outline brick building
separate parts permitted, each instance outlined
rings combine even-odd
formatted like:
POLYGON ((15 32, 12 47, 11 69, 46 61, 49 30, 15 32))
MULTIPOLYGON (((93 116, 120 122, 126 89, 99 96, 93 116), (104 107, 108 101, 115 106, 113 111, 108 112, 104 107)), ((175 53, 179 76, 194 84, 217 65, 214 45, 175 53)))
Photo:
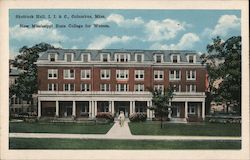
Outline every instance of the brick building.
POLYGON ((171 102, 173 106, 171 116, 173 120, 184 120, 195 121, 204 119, 205 113, 206 68, 201 64, 199 56, 195 51, 163 50, 117 50, 113 49, 99 50, 84 50, 62 49, 57 49, 53 50, 49 50, 41 54, 37 62, 38 70, 38 117, 44 116, 69 117, 85 117, 94 118, 98 112, 110 112, 115 115, 124 110, 126 117, 135 112, 146 112, 148 119, 154 118, 154 113, 145 107, 152 105, 152 97, 148 89, 149 88, 165 89, 170 85, 174 88, 175 95, 171 102))

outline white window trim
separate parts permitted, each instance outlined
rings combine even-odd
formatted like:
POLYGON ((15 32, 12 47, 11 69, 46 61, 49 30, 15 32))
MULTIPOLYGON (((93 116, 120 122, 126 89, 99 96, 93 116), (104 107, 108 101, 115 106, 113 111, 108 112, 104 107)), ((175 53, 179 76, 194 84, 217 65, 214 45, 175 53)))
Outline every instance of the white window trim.
POLYGON ((175 91, 173 92, 181 92, 181 85, 179 84, 173 84, 173 87, 179 89, 175 91))
POLYGON ((197 114, 196 113, 196 106, 194 105, 190 105, 188 108, 188 114, 193 115, 197 114), (191 112, 193 107, 194 111, 195 112, 191 112))
POLYGON ((187 71, 186 72, 186 80, 196 80, 196 70, 189 70, 187 71), (191 77, 189 79, 188 75, 188 71, 191 77), (192 74, 194 74, 194 78, 192 78, 192 74))
POLYGON ((164 71, 162 70, 154 70, 154 80, 164 80, 164 71), (155 78, 156 73, 157 71, 158 78, 155 78), (160 75, 160 73, 162 72, 162 78, 160 78, 161 73, 160 75))
POLYGON ((122 55, 123 55, 125 59, 126 56, 127 61, 122 62, 123 63, 130 62, 130 54, 128 53, 116 53, 115 56, 115 60, 116 62, 121 62, 121 54, 122 55), (117 60, 118 58, 118 61, 117 60))
POLYGON ((125 92, 129 91, 129 85, 127 84, 116 84, 116 91, 121 92, 125 92), (124 85, 124 89, 126 90, 122 91, 121 90, 121 85, 124 85))
POLYGON ((101 91, 105 92, 110 91, 110 84, 106 83, 102 83, 101 85, 100 83, 100 91, 101 91), (102 89, 102 85, 105 86, 103 91, 102 89))
POLYGON ((81 92, 87 92, 91 91, 91 84, 89 83, 82 83, 80 84, 81 88, 81 92), (84 88, 88 88, 85 86, 89 85, 89 91, 85 90, 83 90, 83 86, 84 84, 84 88))
POLYGON ((91 61, 90 54, 88 53, 82 53, 81 56, 81 61, 85 63, 90 62, 91 61), (87 55, 88 57, 88 58, 87 62, 84 62, 84 55, 87 55))
POLYGON ((171 57, 171 62, 174 63, 173 61, 173 57, 176 56, 177 56, 177 63, 181 62, 180 61, 180 55, 176 54, 172 54, 171 57))
POLYGON ((135 92, 143 92, 145 90, 144 84, 136 84, 134 85, 134 90, 135 92), (137 88, 138 87, 138 88, 137 88), (138 90, 137 90, 138 89, 138 90), (141 90, 142 89, 142 90, 141 90))
POLYGON ((141 55, 141 62, 144 62, 144 54, 138 53, 136 53, 135 56, 135 61, 138 62, 137 56, 140 55, 141 55))
POLYGON ((48 91, 58 91, 58 84, 57 83, 49 83, 48 86, 48 91), (51 84, 52 86, 52 90, 49 90, 49 85, 51 84), (56 86, 56 90, 54 89, 55 87, 53 86, 56 86))
POLYGON ((81 72, 81 79, 91 79, 91 70, 89 69, 82 69, 81 72), (85 73, 89 72, 89 78, 86 77, 87 74, 85 73), (84 73, 85 74, 83 74, 83 73, 84 73), (84 78, 83 76, 84 75, 84 78))
POLYGON ((196 63, 196 55, 187 55, 186 58, 187 58, 187 62, 190 63, 189 61, 189 57, 192 56, 193 56, 193 63, 196 63))
POLYGON ((169 72, 169 80, 173 81, 174 80, 181 80, 181 70, 178 70, 179 72, 179 78, 176 78, 177 73, 176 75, 177 70, 171 70, 169 72), (171 77, 171 71, 174 71, 174 78, 171 77))
POLYGON ((129 79, 129 70, 124 69, 126 70, 121 69, 123 70, 116 70, 116 79, 119 79, 124 80, 129 79), (125 78, 121 78, 121 71, 124 71, 125 72, 125 76, 127 73, 127 79, 126 76, 124 77, 125 78), (119 76, 120 77, 117 77, 117 73, 119 76))
POLYGON ((197 90, 197 88, 195 84, 189 84, 191 85, 186 85, 186 92, 193 93, 195 93, 197 90), (192 90, 192 86, 194 86, 194 91, 192 90), (188 90, 188 88, 189 88, 189 89, 188 90))
POLYGON ((110 79, 111 75, 111 73, 110 69, 101 69, 100 72, 100 79, 110 79), (105 77, 102 77, 102 72, 104 72, 105 77), (109 75, 109 77, 106 76, 109 75))
POLYGON ((74 59, 73 53, 65 53, 64 56, 64 61, 67 62, 68 62, 67 60, 67 56, 70 55, 71 57, 71 61, 69 61, 69 62, 73 62, 73 57, 74 59))
POLYGON ((57 53, 49 53, 48 56, 48 61, 52 62, 56 62, 57 60, 57 53), (51 54, 54 54, 55 56, 55 61, 51 61, 51 54))
POLYGON ((100 58, 101 62, 105 62, 103 60, 103 55, 107 55, 107 62, 110 62, 110 54, 108 53, 101 53, 100 58))
POLYGON ((73 83, 65 83, 67 84, 63 84, 63 91, 66 91, 65 89, 65 85, 69 85, 68 86, 69 91, 68 89, 67 92, 70 92, 75 91, 75 84, 72 85, 74 86, 72 91, 71 90, 71 84, 73 83))
POLYGON ((164 85, 160 84, 156 84, 155 86, 154 84, 154 90, 157 89, 157 90, 162 89, 162 94, 164 91, 164 85))
POLYGON ((155 63, 163 63, 164 62, 163 58, 163 54, 156 54, 155 53, 154 58, 155 63), (161 56, 161 62, 157 62, 157 56, 161 56))
POLYGON ((47 74, 48 79, 58 79, 58 69, 48 69, 48 76, 47 74), (52 71, 52 77, 49 77, 49 72, 52 71), (57 76, 55 77, 53 77, 54 73, 55 72, 57 76))
POLYGON ((63 72, 63 79, 75 79, 75 70, 74 69, 64 69, 63 72), (74 77, 69 77, 65 77, 65 72, 67 70, 69 73, 68 72, 69 76, 70 76, 70 70, 73 70, 74 72, 74 77))
POLYGON ((144 75, 145 71, 143 70, 134 70, 134 75, 135 73, 134 77, 135 75, 135 80, 144 80, 145 75, 144 77, 144 75), (140 78, 140 75, 143 75, 143 78, 140 78), (136 75, 139 75, 137 79, 136 76, 136 75))

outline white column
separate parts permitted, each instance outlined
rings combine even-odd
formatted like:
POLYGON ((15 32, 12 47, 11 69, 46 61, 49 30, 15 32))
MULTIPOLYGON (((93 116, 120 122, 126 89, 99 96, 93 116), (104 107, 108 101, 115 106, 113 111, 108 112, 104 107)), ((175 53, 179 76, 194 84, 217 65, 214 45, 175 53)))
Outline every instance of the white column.
POLYGON ((89 101, 89 118, 92 118, 92 101, 89 101))
MULTIPOLYGON (((150 111, 147 107, 147 119, 151 119, 153 117, 150 117, 150 111)), ((150 104, 150 101, 147 101, 147 105, 149 108, 150 104)))
POLYGON ((60 102, 56 101, 56 117, 59 117, 59 103, 60 102))
POLYGON ((41 116, 41 102, 42 101, 38 100, 38 118, 42 117, 41 116))
MULTIPOLYGON (((154 110, 150 111, 151 113, 151 117, 154 118, 155 116, 155 111, 154 110)), ((150 103, 151 107, 153 105, 151 100, 150 103)))
POLYGON ((112 113, 111 104, 110 100, 108 103, 109 107, 109 112, 112 113))
POLYGON ((199 119, 201 115, 200 116, 200 112, 201 106, 199 105, 197 105, 197 109, 198 115, 197 113, 198 117, 199 119))
POLYGON ((112 113, 113 115, 115 111, 114 108, 114 101, 111 101, 111 107, 112 113))
POLYGON ((202 104, 202 118, 204 121, 205 117, 205 101, 203 101, 202 104))
POLYGON ((135 101, 132 101, 132 107, 133 109, 132 110, 134 114, 135 112, 135 101))
POLYGON ((97 114, 97 101, 94 101, 94 118, 97 114))
POLYGON ((72 112, 72 116, 76 116, 76 105, 75 101, 73 101, 72 112))
POLYGON ((132 106, 133 101, 130 101, 130 116, 133 112, 134 114, 133 109, 133 104, 132 106))
POLYGON ((185 118, 188 118, 188 103, 189 102, 185 101, 185 118))

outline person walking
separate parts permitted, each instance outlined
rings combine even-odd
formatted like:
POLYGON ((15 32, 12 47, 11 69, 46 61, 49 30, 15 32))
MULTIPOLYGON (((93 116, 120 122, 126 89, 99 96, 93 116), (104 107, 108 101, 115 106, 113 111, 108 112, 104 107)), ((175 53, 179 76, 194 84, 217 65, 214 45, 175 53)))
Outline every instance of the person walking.
POLYGON ((123 127, 125 120, 125 116, 123 111, 121 111, 119 116, 118 117, 119 123, 121 127, 123 127))

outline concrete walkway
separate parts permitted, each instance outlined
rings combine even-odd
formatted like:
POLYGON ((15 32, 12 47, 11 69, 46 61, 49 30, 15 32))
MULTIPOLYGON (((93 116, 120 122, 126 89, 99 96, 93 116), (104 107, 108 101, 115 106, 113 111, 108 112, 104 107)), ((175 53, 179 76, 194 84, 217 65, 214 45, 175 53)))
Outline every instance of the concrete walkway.
POLYGON ((128 120, 126 120, 123 127, 120 126, 118 121, 116 121, 112 128, 111 128, 107 134, 64 134, 44 133, 9 133, 9 137, 12 138, 49 138, 78 139, 106 139, 135 140, 186 140, 195 140, 199 141, 204 140, 228 141, 241 140, 241 137, 232 137, 212 136, 161 136, 141 135, 132 135, 129 128, 128 124, 128 120))

